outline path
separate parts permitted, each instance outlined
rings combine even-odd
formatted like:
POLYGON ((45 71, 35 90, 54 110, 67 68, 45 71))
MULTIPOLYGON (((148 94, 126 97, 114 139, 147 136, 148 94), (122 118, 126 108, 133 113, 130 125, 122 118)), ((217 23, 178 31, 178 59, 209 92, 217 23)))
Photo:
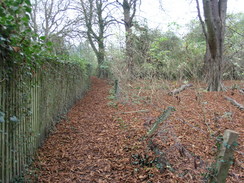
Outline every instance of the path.
MULTIPOLYGON (((58 124, 55 131, 49 137, 43 146, 39 151, 35 166, 38 170, 39 168, 37 182, 48 182, 52 183, 59 182, 97 182, 101 183, 110 182, 123 182, 122 180, 126 179, 128 180, 131 173, 126 166, 130 166, 129 159, 129 153, 127 156, 121 144, 126 145, 127 141, 126 135, 116 125, 112 114, 116 111, 108 105, 108 98, 110 86, 104 81, 93 77, 92 82, 92 88, 85 97, 81 100, 72 108, 68 114, 68 119, 58 124)), ((128 182, 134 182, 132 180, 128 182)))

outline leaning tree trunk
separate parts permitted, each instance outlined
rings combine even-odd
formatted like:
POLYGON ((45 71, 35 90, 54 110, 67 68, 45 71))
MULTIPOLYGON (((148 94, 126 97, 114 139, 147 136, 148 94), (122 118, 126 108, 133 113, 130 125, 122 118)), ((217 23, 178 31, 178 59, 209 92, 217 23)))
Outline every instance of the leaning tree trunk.
POLYGON ((223 66, 223 51, 225 28, 225 24, 227 5, 227 0, 203 0, 203 4, 204 12, 206 27, 206 44, 207 44, 206 48, 205 63, 205 67, 207 71, 206 74, 208 85, 208 91, 218 91, 223 90, 222 82, 223 66))

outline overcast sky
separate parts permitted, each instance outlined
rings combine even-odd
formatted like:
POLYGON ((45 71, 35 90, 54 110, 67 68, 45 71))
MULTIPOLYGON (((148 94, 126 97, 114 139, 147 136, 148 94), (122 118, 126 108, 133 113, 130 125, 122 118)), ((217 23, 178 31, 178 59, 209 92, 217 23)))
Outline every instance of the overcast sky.
MULTIPOLYGON (((195 0, 142 0, 142 3, 140 9, 141 11, 139 15, 142 18, 147 18, 149 27, 154 28, 158 27, 162 29, 167 29, 167 25, 171 22, 176 22, 181 25, 187 24, 192 19, 197 18, 197 14, 195 0), (163 10, 160 7, 159 1, 161 1, 161 3, 163 10)), ((228 13, 233 13, 243 12, 244 14, 244 0, 228 0, 228 7, 227 9, 228 13)), ((199 3, 202 4, 202 0, 199 0, 199 3)))

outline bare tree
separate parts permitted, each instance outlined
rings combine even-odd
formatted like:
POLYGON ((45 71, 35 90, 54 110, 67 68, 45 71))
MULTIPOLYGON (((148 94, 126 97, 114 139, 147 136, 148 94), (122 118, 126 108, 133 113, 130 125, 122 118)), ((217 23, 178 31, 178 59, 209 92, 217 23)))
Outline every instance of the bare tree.
POLYGON ((66 37, 71 35, 73 31, 73 25, 75 25, 76 21, 77 20, 69 18, 71 12, 69 12, 70 8, 71 2, 70 0, 32 0, 31 26, 34 32, 39 35, 44 36, 45 36, 45 40, 46 42, 50 41, 54 43, 52 44, 57 44, 56 48, 57 47, 62 47, 65 45, 58 45, 60 41, 61 40, 65 40, 66 37))
POLYGON ((208 81, 208 91, 218 91, 223 90, 222 80, 223 66, 223 58, 225 31, 226 14, 227 8, 227 0, 203 0, 203 6, 205 21, 202 20, 199 6, 199 2, 200 1, 196 0, 199 18, 202 25, 203 30, 206 40, 206 44, 205 65, 206 71, 207 69, 206 77, 208 81))
POLYGON ((118 4, 122 7, 123 11, 123 22, 125 29, 126 47, 126 51, 127 63, 128 71, 130 76, 133 76, 133 66, 134 68, 133 59, 133 53, 131 36, 132 34, 133 21, 136 14, 137 9, 138 5, 141 1, 142 0, 116 0, 117 4, 118 4))
POLYGON ((112 16, 110 15, 111 11, 109 9, 109 5, 112 5, 106 0, 80 0, 79 2, 77 10, 79 10, 81 15, 83 15, 82 19, 80 20, 83 22, 86 29, 84 32, 86 37, 88 40, 96 56, 98 63, 98 77, 102 77, 103 73, 102 72, 102 64, 104 63, 105 59, 105 40, 108 36, 106 33, 106 31, 111 24, 112 24, 114 20, 112 16))

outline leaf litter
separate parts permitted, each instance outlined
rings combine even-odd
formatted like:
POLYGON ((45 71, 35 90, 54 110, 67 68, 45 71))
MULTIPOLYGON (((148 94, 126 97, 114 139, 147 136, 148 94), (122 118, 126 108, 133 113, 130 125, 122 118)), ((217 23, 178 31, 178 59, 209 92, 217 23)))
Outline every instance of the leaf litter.
MULTIPOLYGON (((244 180, 243 172, 244 168, 243 156, 244 150, 243 136, 244 128, 244 113, 240 110, 222 98, 228 96, 244 104, 244 96, 236 89, 229 89, 223 92, 206 92, 201 89, 202 85, 195 83, 196 87, 190 88, 174 96, 168 96, 169 90, 162 87, 162 83, 158 82, 152 91, 146 82, 138 82, 130 83, 126 94, 121 93, 120 99, 111 101, 109 92, 113 87, 106 81, 93 77, 91 89, 83 99, 77 102, 69 112, 66 119, 57 124, 55 131, 50 134, 43 145, 38 151, 36 158, 32 166, 36 176, 31 178, 34 182, 53 183, 57 182, 98 183, 157 183, 161 182, 168 183, 196 183, 205 182, 207 177, 211 174, 211 165, 215 160, 218 150, 216 144, 221 137, 225 129, 235 130, 240 134, 238 141, 239 145, 235 153, 235 160, 229 172, 227 183, 238 183, 244 180), (155 161, 159 157, 148 148, 148 143, 144 138, 146 134, 157 118, 168 106, 174 106, 176 110, 160 127, 152 142, 165 156, 165 167, 163 172, 159 170, 155 161)), ((227 81, 226 85, 230 87, 233 81, 227 81)), ((238 84, 243 86, 243 81, 238 84)), ((175 87, 180 85, 175 83, 175 87)))

